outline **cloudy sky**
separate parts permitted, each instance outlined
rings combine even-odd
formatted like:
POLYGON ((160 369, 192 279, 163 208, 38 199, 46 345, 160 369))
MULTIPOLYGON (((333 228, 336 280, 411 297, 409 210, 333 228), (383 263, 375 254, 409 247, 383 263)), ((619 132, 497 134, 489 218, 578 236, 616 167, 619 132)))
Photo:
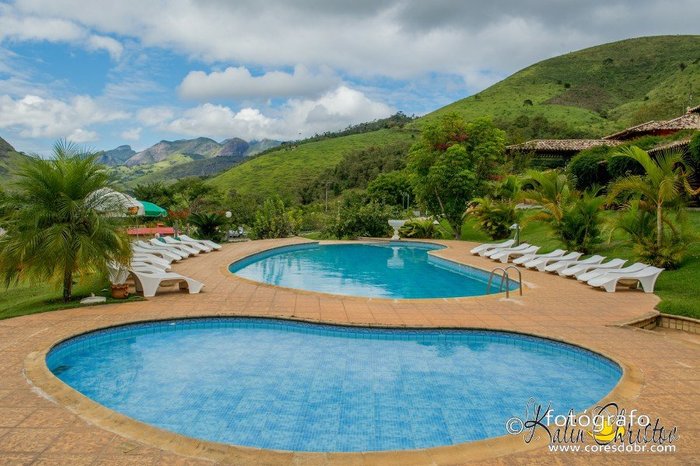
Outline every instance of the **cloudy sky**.
POLYGON ((22 151, 45 153, 55 139, 65 137, 101 150, 129 143, 138 151, 160 140, 205 136, 220 140, 230 137, 292 139, 390 115, 398 110, 420 115, 478 91, 535 61, 597 44, 642 35, 699 33, 700 15, 697 0, 479 0, 51 0, 0 1, 0 135, 22 151))

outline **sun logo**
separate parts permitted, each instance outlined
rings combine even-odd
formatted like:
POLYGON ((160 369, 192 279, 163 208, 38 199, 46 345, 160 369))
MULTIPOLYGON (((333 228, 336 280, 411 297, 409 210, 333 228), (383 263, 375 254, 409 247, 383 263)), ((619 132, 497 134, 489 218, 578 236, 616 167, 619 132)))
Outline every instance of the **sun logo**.
POLYGON ((595 439, 598 444, 607 444, 613 442, 616 438, 620 437, 625 434, 625 429, 623 426, 619 426, 612 423, 607 419, 603 419, 602 426, 597 430, 592 430, 589 434, 595 439))

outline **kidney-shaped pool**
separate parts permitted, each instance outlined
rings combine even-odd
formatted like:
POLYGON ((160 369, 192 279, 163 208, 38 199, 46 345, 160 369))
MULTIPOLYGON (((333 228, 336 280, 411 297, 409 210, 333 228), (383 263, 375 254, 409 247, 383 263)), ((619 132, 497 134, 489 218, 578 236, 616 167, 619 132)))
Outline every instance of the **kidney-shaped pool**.
POLYGON ((403 330, 330 326, 269 319, 235 318, 207 318, 142 323, 96 331, 60 343, 46 356, 49 369, 65 383, 98 403, 145 423, 196 438, 238 445, 283 450, 331 452, 417 449, 468 442, 506 434, 506 421, 513 416, 523 416, 529 398, 552 404, 559 412, 582 411, 603 398, 617 383, 622 374, 619 365, 585 349, 540 338, 512 333, 470 330, 403 330))
MULTIPOLYGON (((453 262, 428 254, 432 250, 443 249, 445 246, 414 242, 392 242, 386 243, 336 244, 320 245, 315 243, 282 247, 255 254, 231 264, 229 270, 239 276, 256 281, 297 289, 345 295, 381 298, 438 298, 475 296, 498 292, 502 283, 498 276, 493 279, 492 287, 488 290, 489 273, 482 270, 453 262)), ((509 289, 516 289, 516 284, 511 280, 509 289)))

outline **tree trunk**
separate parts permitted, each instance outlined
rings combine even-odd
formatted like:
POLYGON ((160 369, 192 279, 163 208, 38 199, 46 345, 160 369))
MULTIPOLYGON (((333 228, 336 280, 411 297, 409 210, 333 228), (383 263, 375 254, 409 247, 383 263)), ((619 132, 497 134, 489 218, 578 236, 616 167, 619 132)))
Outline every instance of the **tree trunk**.
POLYGON ((72 287, 73 283, 72 278, 72 274, 73 274, 71 269, 67 267, 64 272, 63 289, 63 299, 65 303, 71 300, 72 294, 72 287))
POLYGON ((662 204, 658 202, 657 207, 657 247, 660 249, 662 246, 663 225, 662 208, 662 204))

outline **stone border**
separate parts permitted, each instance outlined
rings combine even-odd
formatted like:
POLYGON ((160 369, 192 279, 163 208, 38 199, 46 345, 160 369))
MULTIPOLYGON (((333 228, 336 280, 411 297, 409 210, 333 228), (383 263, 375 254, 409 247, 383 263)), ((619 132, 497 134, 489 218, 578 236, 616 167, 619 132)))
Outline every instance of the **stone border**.
MULTIPOLYGON (((72 335, 63 335, 57 338, 48 346, 27 356, 24 363, 24 372, 29 382, 47 398, 64 407, 91 423, 116 434, 181 455, 233 464, 255 462, 293 465, 300 462, 314 464, 320 461, 330 465, 341 465, 361 458, 374 465, 404 464, 408 463, 446 465, 487 459, 514 453, 533 450, 547 445, 546 439, 542 437, 528 444, 524 442, 521 435, 509 435, 454 445, 415 450, 343 453, 327 452, 300 452, 280 451, 232 445, 202 440, 167 431, 133 419, 99 404, 60 381, 46 366, 46 356, 53 347, 67 339, 85 332, 72 335)), ((595 405, 611 401, 623 404, 636 398, 641 390, 643 379, 641 371, 604 352, 588 348, 584 348, 612 360, 622 368, 622 374, 617 386, 595 405)), ((509 329, 478 329, 522 334, 565 343, 581 348, 582 346, 535 333, 514 332, 509 329)), ((134 319, 121 323, 126 324, 154 321, 153 319, 134 319)), ((311 320, 286 318, 286 320, 319 323, 311 320)), ((420 328, 424 330, 443 329, 447 327, 420 328)), ((111 327, 96 327, 86 331, 93 331, 111 327)), ((346 323, 336 325, 366 327, 346 323)), ((166 317, 155 321, 170 319, 166 317)), ((382 326, 386 328, 397 328, 390 326, 382 326)), ((462 330, 470 328, 455 327, 462 330)))
POLYGON ((683 331, 693 334, 700 334, 700 320, 688 317, 661 313, 657 313, 623 324, 627 326, 635 327, 647 330, 652 330, 656 328, 664 328, 683 331))

